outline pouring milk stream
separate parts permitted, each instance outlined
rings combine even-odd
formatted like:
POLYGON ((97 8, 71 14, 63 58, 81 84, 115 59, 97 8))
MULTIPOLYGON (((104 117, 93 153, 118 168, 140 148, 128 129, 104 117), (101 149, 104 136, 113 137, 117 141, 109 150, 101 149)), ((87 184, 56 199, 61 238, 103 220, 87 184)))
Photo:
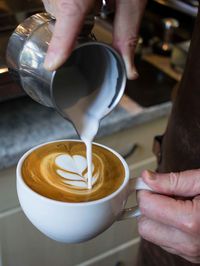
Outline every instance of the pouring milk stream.
POLYGON ((76 93, 77 89, 81 90, 81 98, 77 101, 70 107, 65 107, 65 100, 68 96, 67 88, 65 88, 65 84, 67 69, 63 69, 63 71, 59 73, 59 81, 62 81, 57 83, 57 90, 62 91, 63 95, 63 100, 60 104, 63 113, 71 120, 77 131, 80 137, 84 142, 86 146, 87 168, 87 179, 88 189, 92 189, 92 142, 97 133, 99 126, 100 121, 103 116, 107 113, 109 106, 114 98, 116 94, 117 80, 110 77, 117 76, 118 76, 117 61, 111 58, 113 61, 109 62, 112 66, 112 76, 109 75, 109 72, 105 73, 104 79, 102 81, 97 87, 91 90, 90 85, 84 76, 77 67, 73 66, 73 71, 69 70, 71 75, 73 72, 74 77, 71 76, 71 80, 76 79, 76 88, 72 88, 72 92, 76 93))

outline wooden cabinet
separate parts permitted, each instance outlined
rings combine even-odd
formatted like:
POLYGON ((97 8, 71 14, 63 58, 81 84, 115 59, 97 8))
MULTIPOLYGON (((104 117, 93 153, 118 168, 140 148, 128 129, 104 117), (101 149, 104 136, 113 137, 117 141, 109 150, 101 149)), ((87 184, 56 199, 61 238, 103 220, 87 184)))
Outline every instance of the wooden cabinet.
MULTIPOLYGON (((135 219, 117 222, 106 231, 94 239, 85 243, 69 245, 58 243, 48 238, 38 231, 29 221, 22 212, 16 195, 15 178, 15 168, 11 168, 0 172, 0 266, 52 266, 56 265, 61 266, 71 266, 75 265, 84 266, 97 266, 134 265, 136 260, 136 256, 140 240, 137 231, 137 223, 135 219)), ((137 143, 138 146, 134 153, 127 159, 130 169, 132 177, 139 176, 142 169, 155 169, 156 161, 151 151, 152 141, 154 135, 164 132, 166 124, 167 118, 165 117, 112 135, 102 138, 96 141, 109 146, 122 153, 127 153, 131 145, 137 143)), ((128 198, 127 207, 136 204, 134 194, 128 198)))

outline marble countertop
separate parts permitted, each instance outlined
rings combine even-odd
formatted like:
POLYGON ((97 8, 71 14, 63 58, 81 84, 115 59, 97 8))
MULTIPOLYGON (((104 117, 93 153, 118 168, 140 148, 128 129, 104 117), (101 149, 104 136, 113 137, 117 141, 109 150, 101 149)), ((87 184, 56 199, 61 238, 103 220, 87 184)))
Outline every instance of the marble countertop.
MULTIPOLYGON (((0 169, 6 168, 15 165, 23 153, 32 147, 41 143, 53 140, 66 138, 79 138, 71 124, 58 115, 53 109, 42 106, 27 97, 23 97, 21 98, 1 103, 0 104, 0 169)), ((131 102, 124 97, 116 109, 101 121, 100 128, 97 137, 103 136, 149 121, 168 114, 171 109, 171 103, 166 103, 147 108, 142 108, 131 102)))

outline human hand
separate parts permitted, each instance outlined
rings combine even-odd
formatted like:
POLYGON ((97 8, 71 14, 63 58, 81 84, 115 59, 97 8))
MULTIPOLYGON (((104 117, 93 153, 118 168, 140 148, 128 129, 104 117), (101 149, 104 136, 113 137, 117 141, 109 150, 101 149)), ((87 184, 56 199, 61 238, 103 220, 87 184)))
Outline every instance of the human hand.
POLYGON ((144 171, 142 175, 143 179, 156 193, 148 191, 142 191, 138 192, 138 201, 140 210, 142 215, 138 219, 138 230, 140 235, 145 239, 158 245, 162 248, 170 253, 178 255, 193 263, 200 263, 200 169, 196 170, 185 171, 178 173, 163 174, 144 171), (173 197, 175 196, 180 198, 178 199, 173 197))
MULTIPOLYGON (((56 22, 52 38, 49 46, 44 64, 45 68, 51 71, 56 69, 64 63, 70 54, 74 46, 76 38, 79 33, 85 17, 98 1, 96 0, 86 0, 82 1, 78 0, 43 0, 46 11, 53 15, 56 19, 56 22)), ((124 59, 128 78, 133 79, 138 76, 133 59, 137 42, 139 28, 141 19, 145 6, 147 0, 109 0, 108 3, 115 2, 116 9, 113 32, 113 47, 117 49, 124 59)))

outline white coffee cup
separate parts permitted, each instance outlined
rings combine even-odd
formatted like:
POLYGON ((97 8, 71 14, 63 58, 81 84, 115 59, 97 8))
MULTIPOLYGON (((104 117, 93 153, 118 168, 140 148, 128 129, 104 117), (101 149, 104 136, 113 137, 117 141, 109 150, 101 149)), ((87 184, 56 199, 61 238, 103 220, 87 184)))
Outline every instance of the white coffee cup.
MULTIPOLYGON (((125 205, 129 195, 137 190, 142 189, 151 190, 142 180, 141 178, 135 179, 131 179, 129 169, 127 164, 121 155, 120 155, 112 149, 100 144, 95 143, 95 144, 108 150, 118 157, 123 165, 125 170, 125 177, 123 182, 117 191, 101 199, 89 202, 73 203, 62 202, 45 197, 37 193, 27 186, 22 177, 21 169, 24 161, 27 156, 35 150, 53 141, 37 146, 25 153, 19 161, 17 167, 17 192, 21 206, 24 212, 33 225, 46 235, 51 238, 57 241, 67 243, 77 243, 89 240, 97 236, 113 224, 117 220, 121 220, 138 216, 140 212, 137 206, 131 208, 125 209, 125 205)), ((58 140, 61 141, 78 141, 76 140, 58 140)))

